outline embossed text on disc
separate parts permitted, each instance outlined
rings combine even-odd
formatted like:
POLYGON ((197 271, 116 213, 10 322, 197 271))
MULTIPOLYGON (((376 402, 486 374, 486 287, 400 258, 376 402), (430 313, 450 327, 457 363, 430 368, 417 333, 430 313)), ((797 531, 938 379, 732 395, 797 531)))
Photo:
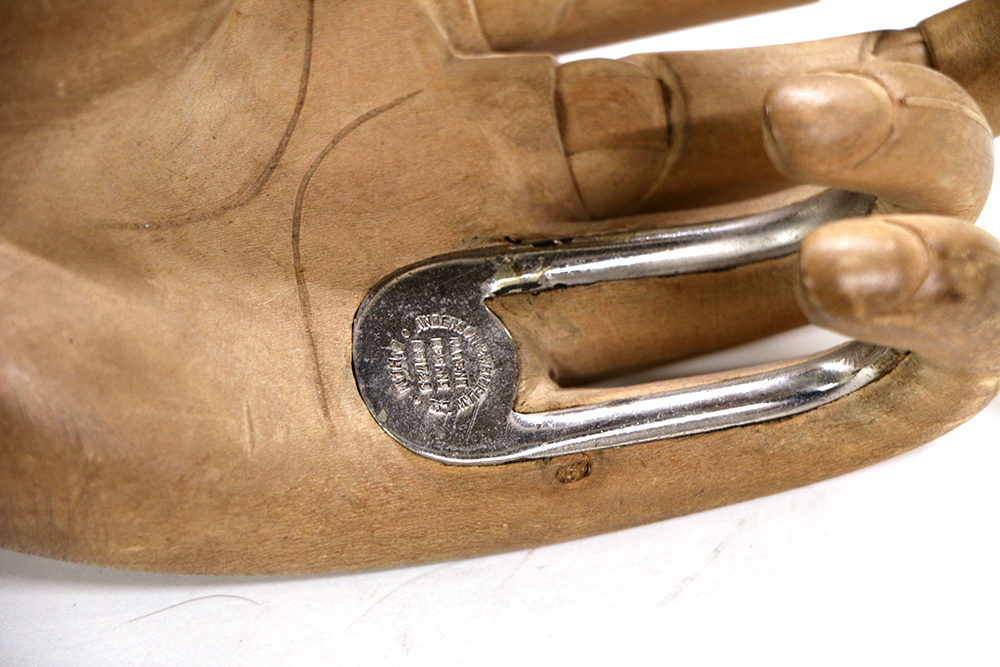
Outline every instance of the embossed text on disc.
POLYGON ((489 390, 495 374, 495 367, 491 348, 475 327, 458 318, 438 313, 416 316, 410 328, 405 328, 390 342, 384 367, 395 389, 395 395, 398 400, 409 400, 415 405, 423 407, 429 414, 442 416, 463 414, 481 403, 489 390))

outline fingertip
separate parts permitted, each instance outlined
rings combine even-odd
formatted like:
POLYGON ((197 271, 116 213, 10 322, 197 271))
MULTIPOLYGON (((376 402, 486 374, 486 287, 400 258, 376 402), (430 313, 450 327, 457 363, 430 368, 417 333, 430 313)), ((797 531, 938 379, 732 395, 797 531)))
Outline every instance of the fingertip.
POLYGON ((764 135, 770 158, 784 175, 792 180, 873 194, 899 212, 926 213, 975 220, 985 203, 992 182, 994 145, 987 124, 973 99, 952 80, 930 69, 906 63, 871 62, 839 69, 788 78, 775 85, 765 98, 764 135))
POLYGON ((929 249, 920 235, 906 227, 882 220, 842 222, 824 226, 810 234, 803 242, 799 260, 800 278, 800 302, 807 316, 824 324, 860 322, 880 315, 896 313, 915 295, 928 278, 931 259, 929 249))
POLYGON ((895 215, 827 224, 811 233, 803 242, 796 290, 800 306, 810 322, 869 343, 912 351, 927 365, 1000 374, 1000 241, 980 229, 954 217, 926 215, 895 215))
POLYGON ((814 175, 840 172, 857 165, 872 156, 889 138, 893 131, 894 103, 886 89, 874 79, 850 73, 822 72, 791 77, 776 84, 765 96, 764 115, 765 145, 775 166, 787 176, 796 180, 804 180, 814 175))

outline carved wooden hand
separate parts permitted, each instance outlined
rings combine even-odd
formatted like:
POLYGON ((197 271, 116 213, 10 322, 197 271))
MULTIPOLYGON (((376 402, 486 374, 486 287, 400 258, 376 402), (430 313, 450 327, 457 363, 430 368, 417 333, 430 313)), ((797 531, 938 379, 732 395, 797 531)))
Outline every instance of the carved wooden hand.
POLYGON ((795 0, 719 1, 349 0, 178 0, 45 3, 13 0, 0 13, 0 380, 0 546, 85 563, 159 571, 233 574, 311 572, 387 566, 526 547, 639 524, 786 489, 851 470, 929 441, 973 415, 997 393, 1000 380, 1000 243, 972 226, 986 199, 994 165, 991 127, 1000 127, 1000 10, 993 0, 973 0, 914 29, 762 49, 653 55, 557 65, 549 52, 793 4, 795 0), (827 225, 806 238, 801 255, 707 275, 637 280, 499 300, 493 306, 521 345, 523 410, 581 404, 631 391, 569 388, 581 382, 742 342, 810 321, 860 339, 913 351, 888 377, 838 402, 783 421, 555 459, 479 468, 455 468, 416 456, 384 434, 358 395, 351 369, 351 322, 360 301, 383 275, 428 256, 498 243, 648 228, 757 211, 806 195, 793 184, 839 187, 879 196, 876 216, 827 225))

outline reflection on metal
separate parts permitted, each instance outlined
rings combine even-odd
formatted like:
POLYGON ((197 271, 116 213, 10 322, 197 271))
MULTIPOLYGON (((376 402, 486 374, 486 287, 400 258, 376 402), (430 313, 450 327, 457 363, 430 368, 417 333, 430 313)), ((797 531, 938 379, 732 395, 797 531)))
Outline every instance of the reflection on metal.
POLYGON ((685 389, 541 413, 522 414, 513 410, 520 374, 517 350, 509 333, 485 305, 485 300, 497 296, 644 277, 669 276, 719 270, 793 254, 806 233, 826 221, 869 214, 874 199, 853 193, 829 191, 795 205, 743 218, 635 234, 595 237, 442 256, 400 270, 378 284, 361 304, 354 321, 353 360, 358 389, 375 419, 396 440, 416 453, 450 464, 492 464, 620 446, 752 424, 798 414, 829 403, 882 377, 898 363, 904 353, 855 341, 809 361, 771 371, 685 389))

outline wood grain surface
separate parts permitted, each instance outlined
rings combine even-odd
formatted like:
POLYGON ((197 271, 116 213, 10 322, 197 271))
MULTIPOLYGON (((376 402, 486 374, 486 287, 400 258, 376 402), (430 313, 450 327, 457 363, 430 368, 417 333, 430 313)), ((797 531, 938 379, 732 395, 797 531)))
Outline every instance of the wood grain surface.
POLYGON ((996 66, 998 3, 974 0, 912 29, 767 48, 662 54, 558 65, 551 52, 795 3, 777 1, 528 3, 478 0, 474 6, 447 0, 154 2, 24 2, 0 8, 0 484, 0 546, 83 563, 168 572, 245 574, 313 572, 380 567, 481 554, 565 540, 714 507, 838 475, 925 443, 974 415, 1000 391, 1000 244, 973 226, 991 183, 1000 83, 996 66), (524 352, 525 407, 571 405, 630 391, 576 388, 580 383, 749 340, 810 321, 858 338, 911 351, 905 362, 881 381, 823 408, 778 422, 556 459, 480 468, 453 468, 409 454, 380 429, 357 394, 350 364, 351 318, 370 287, 394 269, 436 254, 498 243, 661 226, 761 210, 813 191, 801 185, 848 188, 879 196, 876 216, 829 225, 806 239, 801 256, 707 276, 646 280, 500 300, 495 307, 524 352))

